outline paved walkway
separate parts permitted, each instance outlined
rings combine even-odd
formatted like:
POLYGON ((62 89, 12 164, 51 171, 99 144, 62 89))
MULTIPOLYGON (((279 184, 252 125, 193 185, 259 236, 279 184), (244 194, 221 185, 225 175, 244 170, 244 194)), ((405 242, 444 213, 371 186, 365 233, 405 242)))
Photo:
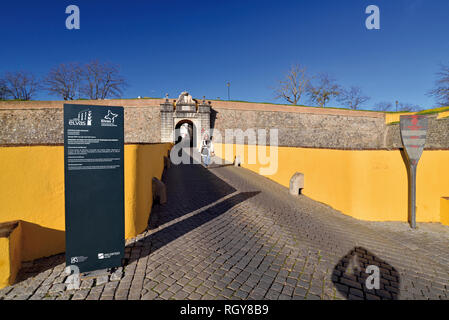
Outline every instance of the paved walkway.
POLYGON ((67 290, 65 282, 67 276, 64 272, 64 255, 59 255, 24 264, 16 284, 0 291, 0 299, 242 299, 449 299, 449 228, 436 224, 418 224, 419 229, 411 230, 406 223, 375 223, 355 220, 304 196, 291 197, 286 188, 245 169, 231 166, 216 166, 208 170, 200 165, 171 166, 164 177, 168 190, 168 204, 153 207, 148 230, 126 244, 127 265, 112 274, 100 274, 95 277, 84 277, 79 290, 67 290), (375 265, 380 269, 380 289, 367 289, 365 267, 375 265))

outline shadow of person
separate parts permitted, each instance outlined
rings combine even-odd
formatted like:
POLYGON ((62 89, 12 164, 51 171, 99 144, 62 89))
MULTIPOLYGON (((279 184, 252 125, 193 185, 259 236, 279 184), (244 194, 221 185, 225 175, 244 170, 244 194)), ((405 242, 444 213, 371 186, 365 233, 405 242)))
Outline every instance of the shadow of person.
POLYGON ((339 293, 347 299, 352 300, 398 300, 400 292, 400 278, 399 274, 395 268, 366 249, 362 247, 355 247, 336 264, 332 273, 332 281, 339 293))

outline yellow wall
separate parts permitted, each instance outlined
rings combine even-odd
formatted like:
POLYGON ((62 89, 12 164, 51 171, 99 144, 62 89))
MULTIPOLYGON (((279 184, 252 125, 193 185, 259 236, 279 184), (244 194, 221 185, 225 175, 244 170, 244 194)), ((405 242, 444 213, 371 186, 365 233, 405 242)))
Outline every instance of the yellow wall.
POLYGON ((437 119, 441 119, 449 117, 449 111, 445 111, 447 112, 442 112, 438 114, 437 119))
MULTIPOLYGON (((22 262, 58 253, 65 252, 64 181, 63 146, 27 146, 25 147, 0 147, 0 154, 0 222, 6 222, 16 220, 22 220, 22 262)), ((125 234, 128 239, 135 236, 146 228, 152 204, 152 177, 161 178, 164 165, 163 158, 171 146, 170 144, 157 144, 145 145, 125 145, 125 234)))
POLYGON ((5 238, 0 238, 0 288, 2 288, 10 284, 10 277, 11 273, 10 262, 9 238, 3 237, 5 238))
POLYGON ((387 124, 400 121, 400 116, 403 115, 424 114, 426 114, 424 112, 432 111, 432 113, 437 113, 437 119, 441 119, 444 118, 449 117, 449 114, 448 107, 439 107, 441 108, 437 108, 426 110, 424 110, 420 112, 403 112, 389 113, 385 113, 385 123, 387 124))
POLYGON ((13 283, 20 268, 21 264, 21 254, 22 250, 21 233, 21 224, 19 223, 17 227, 12 231, 9 237, 0 237, 0 288, 1 288, 13 283))
POLYGON ((163 157, 167 155, 172 144, 156 144, 152 145, 125 145, 125 237, 128 239, 133 237, 145 230, 148 224, 149 216, 153 202, 152 195, 152 178, 155 177, 160 180, 164 169, 164 161, 163 157))
MULTIPOLYGON (((408 221, 408 186, 407 169, 400 150, 341 150, 283 147, 278 147, 278 169, 276 173, 267 177, 289 188, 289 180, 295 172, 305 173, 305 187, 302 193, 313 199, 327 204, 343 213, 359 219, 375 221, 408 221)), ((439 151, 425 151, 418 165, 417 182, 417 222, 443 222, 440 217, 440 197, 449 196, 449 171, 447 167, 449 160, 449 150, 439 151)), ((244 155, 239 151, 239 155, 243 161, 242 166, 258 173, 262 166, 258 163, 254 164, 248 164, 248 152, 256 152, 256 146, 244 146, 244 155)), ((224 144, 216 144, 215 149, 216 156, 233 162, 237 148, 234 144, 232 154, 226 154, 224 144)), ((272 151, 268 147, 267 155, 272 151)))
POLYGON ((23 248, 22 239, 22 225, 20 221, 18 226, 11 234, 9 238, 10 258, 11 263, 10 264, 11 266, 9 283, 13 283, 18 272, 21 266, 22 246, 23 248))
POLYGON ((441 222, 442 224, 449 225, 449 197, 442 197, 440 201, 441 222))
POLYGON ((403 112, 399 113, 385 113, 385 123, 387 124, 395 122, 399 122, 400 120, 400 116, 403 115, 407 115, 416 114, 413 112, 403 112))

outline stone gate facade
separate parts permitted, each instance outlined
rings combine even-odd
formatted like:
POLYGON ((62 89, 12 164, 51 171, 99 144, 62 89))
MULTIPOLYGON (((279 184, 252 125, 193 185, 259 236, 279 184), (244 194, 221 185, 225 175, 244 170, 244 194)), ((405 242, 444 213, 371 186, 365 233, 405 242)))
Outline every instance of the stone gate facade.
POLYGON ((180 133, 176 131, 177 127, 180 123, 190 123, 193 127, 193 133, 194 145, 198 148, 200 148, 203 135, 207 132, 210 134, 210 125, 211 103, 207 104, 204 98, 200 104, 195 100, 186 92, 182 92, 176 101, 176 102, 171 103, 167 96, 165 102, 160 105, 161 119, 161 142, 175 143, 180 133))

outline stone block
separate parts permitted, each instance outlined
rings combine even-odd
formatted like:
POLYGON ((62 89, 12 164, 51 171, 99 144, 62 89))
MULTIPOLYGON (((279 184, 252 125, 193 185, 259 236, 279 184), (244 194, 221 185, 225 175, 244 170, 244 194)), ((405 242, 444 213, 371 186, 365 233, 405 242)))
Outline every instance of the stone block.
POLYGON ((290 178, 289 193, 292 195, 299 195, 301 191, 304 187, 304 174, 302 173, 297 172, 290 178))
POLYGON ((234 166, 239 167, 241 166, 241 161, 240 156, 236 156, 234 162, 234 166))
POLYGON ((209 105, 199 105, 198 110, 199 113, 210 113, 211 111, 211 109, 209 105))

